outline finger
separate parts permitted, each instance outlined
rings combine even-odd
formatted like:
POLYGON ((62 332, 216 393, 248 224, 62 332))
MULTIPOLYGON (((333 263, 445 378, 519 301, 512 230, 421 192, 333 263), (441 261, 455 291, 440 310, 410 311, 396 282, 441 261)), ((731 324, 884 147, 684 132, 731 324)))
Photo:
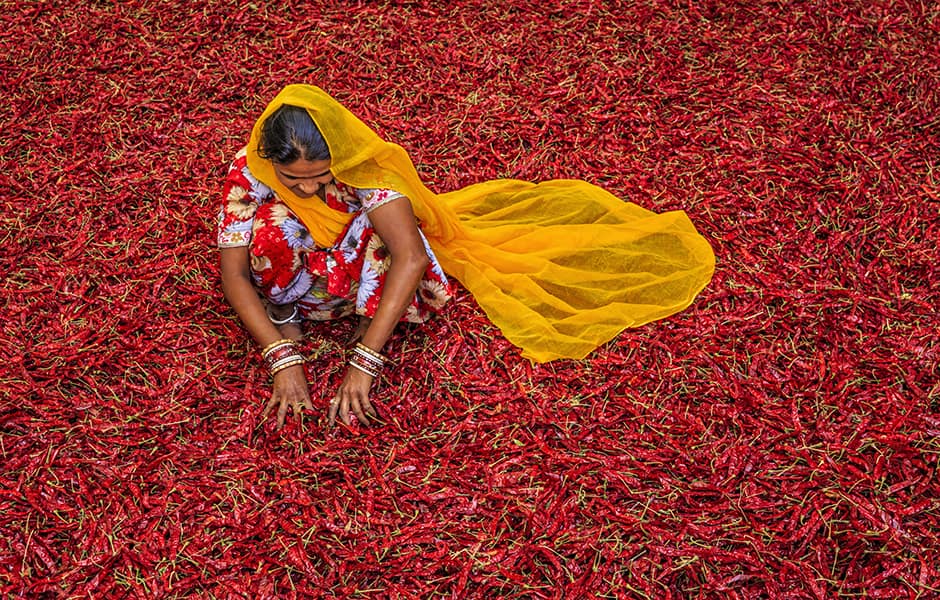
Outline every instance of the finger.
POLYGON ((267 417, 276 405, 279 400, 275 394, 267 403, 263 411, 261 416, 262 420, 266 419, 267 417))
POLYGON ((350 415, 351 413, 348 399, 344 399, 340 401, 339 415, 344 424, 348 427, 351 426, 351 420, 350 415))
POLYGON ((353 411, 360 423, 368 427, 369 422, 362 408, 362 405, 359 399, 354 399, 352 402, 353 411))
POLYGON ((304 409, 307 408, 302 400, 297 400, 294 404, 293 410, 294 416, 302 425, 305 421, 310 412, 304 409))
POLYGON ((278 428, 283 427, 285 420, 288 404, 287 399, 282 399, 277 414, 278 428))
POLYGON ((336 397, 330 400, 328 413, 329 415, 329 427, 334 427, 338 409, 338 402, 336 397))
POLYGON ((376 419, 378 418, 378 414, 376 410, 369 400, 370 399, 366 398, 363 403, 363 409, 365 413, 369 415, 370 418, 376 419))

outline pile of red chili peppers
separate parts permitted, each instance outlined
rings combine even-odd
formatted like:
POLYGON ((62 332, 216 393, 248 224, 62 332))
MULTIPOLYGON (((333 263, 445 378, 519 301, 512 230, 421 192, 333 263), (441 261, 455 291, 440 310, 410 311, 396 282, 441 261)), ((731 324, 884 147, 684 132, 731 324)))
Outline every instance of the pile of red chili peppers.
POLYGON ((940 595, 940 344, 938 340, 940 203, 940 13, 928 3, 882 0, 678 2, 475 0, 450 2, 197 2, 25 0, 0 11, 0 202, 0 300, 0 596, 7 598, 835 598, 926 598, 940 595), (717 251, 716 277, 691 308, 669 319, 626 332, 584 360, 530 365, 503 339, 464 290, 441 319, 399 329, 385 350, 395 361, 373 396, 386 422, 381 428, 326 431, 323 414, 345 366, 338 343, 353 327, 351 321, 310 325, 304 347, 317 415, 278 430, 258 417, 270 391, 259 353, 221 296, 214 233, 222 176, 267 100, 293 81, 318 84, 410 154, 430 188, 441 192, 489 178, 583 178, 654 211, 684 209, 717 251))

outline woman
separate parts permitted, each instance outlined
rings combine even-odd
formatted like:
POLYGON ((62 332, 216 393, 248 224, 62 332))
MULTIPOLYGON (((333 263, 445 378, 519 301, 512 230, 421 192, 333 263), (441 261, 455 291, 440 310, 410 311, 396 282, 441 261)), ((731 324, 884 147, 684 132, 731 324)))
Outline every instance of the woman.
POLYGON ((271 163, 278 183, 299 199, 316 199, 337 210, 355 214, 336 243, 329 248, 318 248, 301 221, 270 189, 253 176, 247 164, 247 151, 239 152, 229 171, 224 191, 226 201, 220 216, 219 239, 223 292, 250 333, 272 359, 268 361, 273 377, 273 392, 264 414, 278 405, 278 423, 282 426, 288 406, 296 414, 303 408, 312 408, 300 354, 291 342, 302 340, 301 319, 330 319, 358 313, 361 322, 351 341, 358 342, 353 360, 331 404, 330 424, 338 413, 347 425, 352 412, 365 425, 375 413, 367 394, 384 358, 380 352, 399 320, 423 322, 450 298, 450 285, 418 227, 408 199, 393 190, 352 188, 336 181, 330 171, 330 152, 320 132, 304 108, 284 105, 273 112, 262 125, 256 154, 271 163), (256 290, 260 290, 269 305, 265 308, 256 290))
POLYGON ((300 320, 360 315, 346 374, 329 406, 330 426, 338 415, 347 426, 353 413, 364 425, 377 415, 369 399, 370 386, 387 361, 381 351, 399 319, 421 323, 444 305, 452 291, 445 272, 462 282, 501 332, 530 359, 580 358, 626 329, 684 310, 711 278, 715 262, 711 249, 681 210, 656 215, 584 181, 558 180, 536 184, 514 180, 490 181, 438 196, 423 185, 404 149, 382 140, 334 99, 315 86, 291 85, 278 94, 255 124, 248 146, 236 158, 228 175, 218 231, 224 294, 258 344, 275 383, 264 416, 277 407, 280 427, 289 408, 295 413, 312 408, 300 354, 293 342, 301 338, 300 320))

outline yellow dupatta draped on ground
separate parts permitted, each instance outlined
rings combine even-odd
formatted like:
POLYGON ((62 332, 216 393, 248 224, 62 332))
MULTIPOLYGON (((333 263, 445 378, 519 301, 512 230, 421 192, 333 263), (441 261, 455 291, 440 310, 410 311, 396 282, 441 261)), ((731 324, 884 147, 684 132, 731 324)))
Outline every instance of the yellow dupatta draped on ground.
POLYGON ((408 197, 430 244, 445 272, 460 281, 508 340, 522 349, 523 356, 541 362, 559 358, 580 358, 625 330, 684 310, 711 279, 715 259, 711 248, 682 211, 657 214, 620 199, 592 184, 576 180, 554 180, 537 184, 516 180, 494 180, 435 195, 421 181, 407 153, 400 146, 385 141, 323 90, 310 85, 290 85, 274 98, 257 121, 248 146, 248 169, 294 211, 309 229, 315 241, 325 248, 333 244, 352 215, 332 209, 317 198, 301 200, 278 182, 272 164, 256 154, 262 122, 284 104, 306 108, 326 140, 331 154, 331 171, 337 180, 358 188, 389 188, 408 197))

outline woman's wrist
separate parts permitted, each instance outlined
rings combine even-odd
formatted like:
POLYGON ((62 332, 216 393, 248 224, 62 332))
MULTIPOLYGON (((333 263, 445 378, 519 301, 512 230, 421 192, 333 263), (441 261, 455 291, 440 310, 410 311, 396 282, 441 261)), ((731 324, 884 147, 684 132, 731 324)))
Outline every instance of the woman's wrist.
POLYGON ((388 358, 383 354, 375 350, 360 341, 352 349, 348 362, 349 366, 369 376, 374 379, 379 376, 388 362, 388 358))
POLYGON ((277 340, 267 345, 261 352, 263 361, 267 369, 272 377, 289 368, 301 366, 307 361, 293 341, 285 338, 277 340))
POLYGON ((272 375, 272 379, 276 380, 280 377, 288 376, 297 373, 303 373, 303 363, 297 363, 297 364, 288 366, 281 369, 272 375))

